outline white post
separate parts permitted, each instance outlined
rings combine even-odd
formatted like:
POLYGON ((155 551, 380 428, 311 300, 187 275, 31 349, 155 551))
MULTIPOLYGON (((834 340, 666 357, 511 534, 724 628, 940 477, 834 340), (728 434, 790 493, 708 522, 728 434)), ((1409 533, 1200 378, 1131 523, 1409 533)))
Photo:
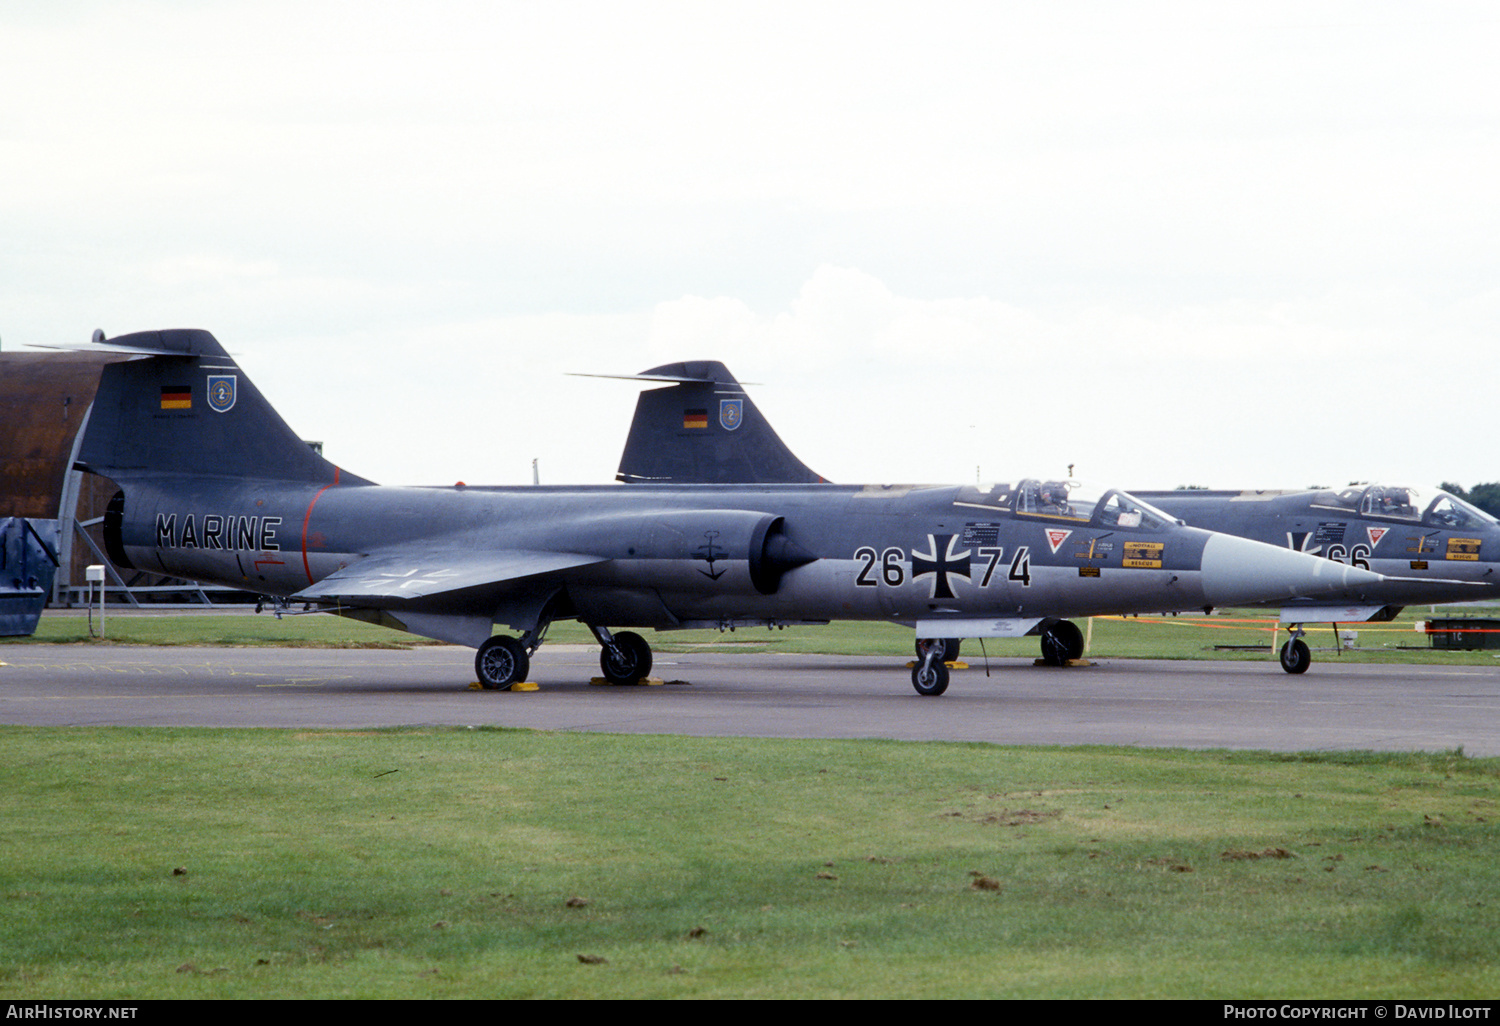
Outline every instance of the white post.
POLYGON ((86 567, 86 578, 89 590, 89 605, 92 606, 93 598, 94 582, 98 582, 99 590, 100 622, 100 637, 105 637, 105 598, 104 593, 105 567, 101 564, 94 564, 86 567))

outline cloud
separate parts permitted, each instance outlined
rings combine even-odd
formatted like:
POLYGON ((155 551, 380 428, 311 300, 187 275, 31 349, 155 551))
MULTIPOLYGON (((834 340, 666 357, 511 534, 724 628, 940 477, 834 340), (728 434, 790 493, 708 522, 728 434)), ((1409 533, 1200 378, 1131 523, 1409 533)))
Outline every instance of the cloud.
POLYGON ((383 481, 527 480, 535 456, 546 480, 608 481, 634 401, 628 385, 563 377, 567 371, 635 371, 681 358, 719 358, 757 386, 756 398, 810 465, 838 479, 961 479, 1078 466, 1091 477, 1154 484, 1297 485, 1344 476, 1479 480, 1477 446, 1424 443, 1424 434, 1484 437, 1482 384, 1494 375, 1499 153, 1489 98, 1498 90, 1492 16, 1485 5, 1286 4, 764 4, 744 9, 673 3, 430 4, 417 19, 403 3, 155 3, 58 3, 0 14, 9 47, 0 85, 13 100, 0 127, 5 174, 0 290, 6 346, 165 326, 206 326, 249 361, 294 422, 352 468, 383 481))

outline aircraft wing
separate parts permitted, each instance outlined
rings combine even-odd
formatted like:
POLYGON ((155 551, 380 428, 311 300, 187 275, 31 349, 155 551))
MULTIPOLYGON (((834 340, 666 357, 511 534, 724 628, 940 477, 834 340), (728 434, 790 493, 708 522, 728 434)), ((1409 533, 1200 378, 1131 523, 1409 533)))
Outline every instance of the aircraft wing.
POLYGON ((394 601, 425 599, 476 589, 501 589, 513 582, 605 561, 603 557, 578 553, 511 549, 477 553, 472 549, 449 547, 416 548, 407 546, 381 553, 375 553, 290 596, 291 601, 345 602, 356 605, 381 605, 394 601))

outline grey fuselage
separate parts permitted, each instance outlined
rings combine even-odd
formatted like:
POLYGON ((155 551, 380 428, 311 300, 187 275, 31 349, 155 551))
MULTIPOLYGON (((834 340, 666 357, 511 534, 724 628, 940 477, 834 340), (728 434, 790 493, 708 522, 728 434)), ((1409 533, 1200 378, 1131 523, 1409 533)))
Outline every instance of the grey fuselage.
MULTIPOLYGON (((1069 616, 1198 608, 1218 601, 1199 580, 1207 532, 1175 525, 1128 527, 1013 513, 994 498, 1007 490, 954 487, 745 486, 403 487, 324 485, 174 475, 133 480, 111 532, 129 566, 280 596, 294 596, 375 554, 413 552, 410 597, 403 598, 399 555, 381 560, 381 572, 392 579, 394 606, 437 614, 487 608, 518 629, 533 629, 546 595, 553 615, 612 625, 662 628, 761 621, 886 620, 906 623, 947 616, 1069 616), (588 559, 562 573, 554 567, 460 590, 424 594, 435 573, 461 574, 466 563, 494 552, 577 553, 588 559)), ((337 601, 337 589, 317 594, 320 601, 337 601)))
POLYGON ((1392 607, 1489 599, 1500 596, 1500 523, 1440 490, 1424 494, 1410 487, 1371 485, 1340 490, 1244 491, 1182 490, 1132 493, 1190 525, 1291 549, 1380 573, 1389 579, 1376 586, 1359 589, 1359 596, 1324 596, 1319 605, 1337 598, 1373 598, 1392 607))

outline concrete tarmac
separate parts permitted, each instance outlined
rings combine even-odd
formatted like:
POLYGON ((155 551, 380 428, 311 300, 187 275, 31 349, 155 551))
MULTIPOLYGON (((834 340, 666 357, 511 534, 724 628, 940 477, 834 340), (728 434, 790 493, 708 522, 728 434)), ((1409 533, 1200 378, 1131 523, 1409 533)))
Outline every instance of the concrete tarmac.
POLYGON ((763 654, 657 654, 653 676, 682 683, 624 688, 589 685, 599 671, 596 647, 546 645, 532 661, 533 693, 472 691, 473 651, 447 645, 400 651, 267 648, 100 647, 0 644, 0 722, 11 724, 351 728, 412 725, 495 725, 538 729, 725 736, 981 741, 994 743, 1298 750, 1463 750, 1471 756, 1500 756, 1500 667, 1344 665, 1328 653, 1303 676, 1286 676, 1273 659, 1251 662, 1104 660, 1092 666, 1056 670, 1010 658, 954 672, 948 693, 936 699, 917 696, 900 661, 892 658, 763 654))

